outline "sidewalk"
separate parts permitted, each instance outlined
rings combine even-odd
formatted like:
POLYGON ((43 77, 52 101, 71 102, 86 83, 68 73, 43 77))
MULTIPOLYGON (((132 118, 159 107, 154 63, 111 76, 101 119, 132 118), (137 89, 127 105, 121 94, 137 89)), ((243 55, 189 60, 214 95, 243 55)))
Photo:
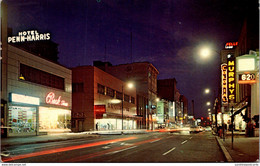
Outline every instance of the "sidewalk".
MULTIPOLYGON (((5 138, 1 138, 1 146, 21 145, 37 143, 41 143, 50 142, 60 141, 76 139, 88 138, 88 139, 100 137, 100 135, 120 135, 122 134, 122 130, 109 130, 107 131, 92 131, 77 133, 55 133, 47 135, 35 136, 11 137, 5 138)), ((145 130, 123 130, 123 134, 140 134, 147 133, 147 131, 145 130)))
POLYGON ((227 162, 259 162, 259 137, 246 137, 244 133, 238 132, 234 132, 233 143, 233 149, 232 146, 232 138, 231 133, 227 133, 227 134, 224 140, 218 136, 216 136, 216 139, 225 156, 227 160, 227 162))

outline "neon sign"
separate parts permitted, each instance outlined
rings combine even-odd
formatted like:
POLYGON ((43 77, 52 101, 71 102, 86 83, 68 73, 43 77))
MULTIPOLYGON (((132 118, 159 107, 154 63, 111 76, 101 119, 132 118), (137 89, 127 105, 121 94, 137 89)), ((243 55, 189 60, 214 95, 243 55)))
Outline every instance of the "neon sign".
POLYGON ((100 113, 105 113, 106 111, 106 106, 104 105, 94 105, 94 111, 100 113))
POLYGON ((222 64, 221 67, 221 76, 222 92, 222 101, 223 103, 227 103, 228 101, 227 95, 228 97, 227 91, 228 93, 227 86, 227 64, 222 64))
POLYGON ((66 106, 67 108, 68 104, 65 100, 61 100, 61 96, 59 96, 56 100, 55 97, 55 93, 51 92, 46 96, 46 103, 49 104, 58 105, 62 106, 66 106))
POLYGON ((229 42, 225 44, 225 48, 228 49, 232 49, 233 47, 238 45, 238 42, 229 42))
POLYGON ((234 58, 230 58, 229 60, 228 58, 228 99, 231 103, 232 101, 235 102, 235 90, 236 92, 235 88, 236 84, 235 83, 235 62, 234 58))
POLYGON ((37 41, 46 40, 50 40, 50 33, 47 33, 41 34, 37 32, 39 31, 35 30, 30 30, 28 31, 18 32, 18 36, 16 36, 8 37, 8 43, 17 43, 29 41, 37 41))

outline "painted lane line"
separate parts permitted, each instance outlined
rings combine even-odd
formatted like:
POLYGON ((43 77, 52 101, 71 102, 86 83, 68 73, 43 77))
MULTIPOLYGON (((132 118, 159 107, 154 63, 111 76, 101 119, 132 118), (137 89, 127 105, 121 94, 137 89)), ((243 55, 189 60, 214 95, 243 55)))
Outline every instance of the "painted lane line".
POLYGON ((166 155, 176 149, 176 147, 173 148, 161 155, 166 155))
POLYGON ((189 140, 185 140, 185 141, 180 144, 183 144, 185 143, 189 140))
POLYGON ((136 146, 132 146, 128 148, 126 148, 121 150, 115 151, 108 153, 106 154, 113 154, 121 152, 127 150, 132 149, 138 147, 136 146))
POLYGON ((108 146, 101 147, 104 149, 108 149, 112 147, 109 146, 108 146))
POLYGON ((161 140, 159 139, 151 142, 149 143, 152 143, 157 142, 161 140))
POLYGON ((192 139, 192 137, 188 138, 191 139, 192 139))

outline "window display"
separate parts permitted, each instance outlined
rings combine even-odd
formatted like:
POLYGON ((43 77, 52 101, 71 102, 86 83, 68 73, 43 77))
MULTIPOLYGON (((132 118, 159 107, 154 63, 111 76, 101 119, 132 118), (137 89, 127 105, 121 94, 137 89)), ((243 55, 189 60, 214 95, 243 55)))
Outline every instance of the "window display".
POLYGON ((9 127, 11 127, 9 130, 10 133, 31 133, 36 132, 36 108, 34 107, 23 107, 13 106, 9 106, 9 127))

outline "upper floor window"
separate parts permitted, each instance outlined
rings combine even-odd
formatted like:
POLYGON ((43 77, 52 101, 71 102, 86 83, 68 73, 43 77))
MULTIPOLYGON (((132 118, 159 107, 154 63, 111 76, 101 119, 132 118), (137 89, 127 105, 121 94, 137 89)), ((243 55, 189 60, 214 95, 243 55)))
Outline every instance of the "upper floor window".
POLYGON ((72 83, 72 91, 75 92, 84 92, 84 84, 82 83, 72 83))
POLYGON ((118 99, 122 100, 123 98, 123 96, 121 92, 116 91, 116 99, 118 99))
POLYGON ((98 93, 101 94, 105 95, 105 86, 98 84, 98 93))
POLYGON ((63 90, 65 89, 64 80, 64 78, 54 75, 38 69, 22 64, 20 64, 20 71, 19 80, 29 81, 30 82, 39 84, 55 88, 63 90))
POLYGON ((115 90, 111 89, 112 88, 107 87, 107 94, 105 94, 111 97, 114 97, 115 95, 115 90))
POLYGON ((133 97, 131 97, 131 101, 129 101, 133 104, 135 104, 135 98, 133 97))

